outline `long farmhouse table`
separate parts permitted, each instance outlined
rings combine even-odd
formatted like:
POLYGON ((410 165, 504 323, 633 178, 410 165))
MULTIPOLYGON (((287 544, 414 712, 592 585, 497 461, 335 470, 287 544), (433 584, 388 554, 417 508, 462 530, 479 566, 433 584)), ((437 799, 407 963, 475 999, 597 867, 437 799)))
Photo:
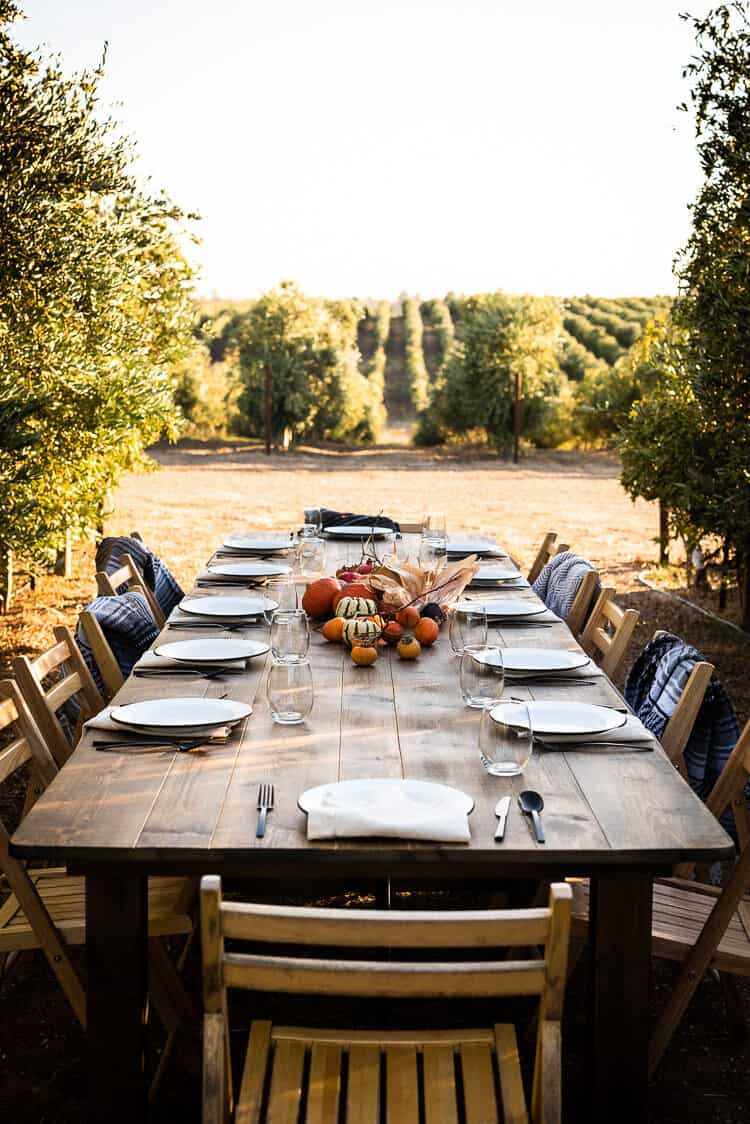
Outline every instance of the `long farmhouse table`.
MULTIPOLYGON (((161 874, 243 874, 266 879, 315 878, 481 879, 591 877, 591 964, 587 1001, 588 1072, 592 1120, 633 1122, 647 1119, 647 1050, 649 1019, 652 879, 686 860, 716 861, 733 853, 730 840, 655 743, 652 752, 535 752, 522 778, 502 779, 486 775, 477 752, 478 713, 461 705, 456 662, 443 629, 438 642, 415 662, 401 662, 390 649, 370 668, 355 668, 343 646, 329 644, 315 631, 310 644, 316 700, 309 720, 299 727, 273 724, 265 697, 267 662, 253 659, 243 675, 216 681, 130 678, 118 694, 117 702, 172 696, 222 694, 254 704, 254 712, 226 743, 190 753, 103 754, 92 749, 93 734, 86 732, 67 764, 25 819, 11 842, 16 857, 51 859, 86 877, 88 1026, 91 1121, 136 1124, 147 1119, 142 1010, 148 985, 146 879, 161 874), (303 790, 319 783, 359 777, 406 777, 442 782, 467 791, 475 800, 468 846, 373 839, 309 843, 297 799, 303 790), (531 787, 543 793, 546 845, 539 845, 514 799, 503 844, 493 841, 497 799, 531 787), (255 837, 257 790, 263 780, 275 784, 275 805, 263 840, 255 837)), ((512 686, 535 699, 561 698, 625 706, 615 687, 604 676, 592 687, 512 686)), ((494 630, 499 644, 550 647, 576 645, 565 624, 542 629, 512 626, 494 630)), ((327 570, 344 558, 345 544, 330 542, 327 570)), ((206 636, 206 632, 170 632, 170 639, 206 636)), ((262 638, 266 631, 256 626, 236 635, 262 638)), ((535 599, 531 589, 511 595, 535 599)))

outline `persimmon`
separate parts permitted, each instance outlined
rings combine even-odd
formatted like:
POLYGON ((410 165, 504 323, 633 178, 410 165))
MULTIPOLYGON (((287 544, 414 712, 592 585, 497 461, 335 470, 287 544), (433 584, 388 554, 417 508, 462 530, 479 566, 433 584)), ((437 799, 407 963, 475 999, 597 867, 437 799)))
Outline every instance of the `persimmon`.
POLYGON ((416 639, 423 647, 432 645, 438 637, 439 633, 439 627, 436 621, 428 617, 422 617, 414 628, 414 635, 416 639))
POLYGON ((409 635, 404 637, 397 645, 397 650, 399 657, 403 660, 415 660, 419 655, 421 651, 421 645, 414 637, 409 635))
POLYGON ((404 628, 409 629, 414 628, 421 618, 418 610, 415 606, 408 605, 396 613, 396 619, 404 628))
POLYGON ((397 645, 404 635, 404 629, 397 621, 393 620, 388 622, 383 629, 383 636, 387 643, 393 646, 397 645))
POLYGON ((375 663, 378 657, 377 647, 371 646, 358 645, 351 648, 352 661, 359 666, 369 666, 375 663))
POLYGON ((343 632, 345 624, 345 619, 334 617, 325 623, 321 630, 322 634, 327 641, 332 642, 340 642, 343 638, 343 632))

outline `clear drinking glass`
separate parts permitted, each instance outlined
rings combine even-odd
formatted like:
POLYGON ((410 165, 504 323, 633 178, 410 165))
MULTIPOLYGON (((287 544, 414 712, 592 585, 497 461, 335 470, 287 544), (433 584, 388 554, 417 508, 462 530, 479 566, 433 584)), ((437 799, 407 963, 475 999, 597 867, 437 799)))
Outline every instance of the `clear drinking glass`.
POLYGON ((466 645, 461 656, 459 672, 460 689, 464 704, 472 708, 482 708, 489 702, 499 702, 502 695, 504 676, 501 648, 492 646, 466 645))
POLYGON ((304 722, 312 710, 314 699, 313 679, 308 659, 299 660, 274 660, 269 671, 267 682, 267 697, 273 720, 280 724, 298 724, 304 722))
POLYGON ((483 708, 479 729, 479 750, 482 763, 487 772, 494 776, 514 776, 522 773, 531 758, 533 747, 533 733, 529 708, 522 701, 499 705, 488 704, 483 708))
POLYGON ((265 583, 262 592, 263 596, 273 602, 277 603, 277 609, 271 609, 264 611, 264 618, 267 624, 271 625, 276 611, 292 611, 298 608, 298 592, 290 574, 283 577, 271 579, 265 583))
POLYGON ((320 574, 325 566, 326 548, 326 542, 321 538, 314 536, 300 539, 296 549, 295 560, 295 573, 299 576, 304 575, 308 576, 320 574))
POLYGON ((271 624, 270 641, 272 656, 276 659, 282 660, 299 661, 307 657, 310 643, 310 637, 308 619, 304 610, 296 609, 285 611, 279 610, 275 611, 271 624))
POLYGON ((423 518, 423 536, 429 539, 447 541, 447 529, 445 513, 436 511, 426 513, 423 518))
POLYGON ((320 509, 304 509, 304 524, 302 532, 303 537, 315 537, 319 535, 321 530, 321 514, 320 509))
POLYGON ((449 622, 449 640, 454 654, 461 655, 467 645, 483 647, 487 645, 488 637, 488 626, 486 609, 478 602, 475 608, 465 610, 454 608, 450 611, 449 622))

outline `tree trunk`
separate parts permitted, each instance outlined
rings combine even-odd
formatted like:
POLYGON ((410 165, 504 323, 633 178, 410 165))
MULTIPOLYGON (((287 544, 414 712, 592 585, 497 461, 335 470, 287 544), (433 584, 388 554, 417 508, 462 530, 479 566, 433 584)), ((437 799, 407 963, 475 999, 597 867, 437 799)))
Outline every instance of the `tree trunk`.
POLYGON ((13 595, 13 555, 11 551, 7 550, 0 554, 0 612, 7 613, 11 603, 13 595))
POLYGON ((738 552, 738 558, 741 566, 738 575, 741 610, 741 624, 743 629, 750 632, 750 544, 745 544, 744 550, 738 552))
POLYGON ((513 462, 517 464, 519 461, 520 443, 521 427, 521 384, 520 373, 516 372, 514 376, 513 429, 513 462))
POLYGON ((665 566, 669 564, 669 512, 659 500, 659 566, 665 566))
POLYGON ((54 573, 67 579, 72 577, 72 536, 69 529, 65 531, 65 542, 62 550, 58 550, 54 567, 54 573))
POLYGON ((723 543, 720 584, 718 602, 718 607, 720 611, 726 610, 727 604, 727 573, 729 553, 729 547, 728 540, 725 539, 723 543))
POLYGON ((272 450, 272 378, 270 364, 266 362, 265 367, 264 406, 264 423, 265 449, 266 455, 270 455, 272 450))

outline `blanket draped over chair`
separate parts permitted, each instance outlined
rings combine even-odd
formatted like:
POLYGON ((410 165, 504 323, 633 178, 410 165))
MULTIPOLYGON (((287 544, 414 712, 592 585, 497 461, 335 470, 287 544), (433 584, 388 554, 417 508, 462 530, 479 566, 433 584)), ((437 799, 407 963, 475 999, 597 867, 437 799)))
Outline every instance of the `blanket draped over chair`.
MULTIPOLYGON (((567 620, 581 582, 587 573, 595 569, 590 563, 571 551, 565 551, 554 556, 545 565, 533 583, 532 589, 545 603, 549 609, 564 620, 567 620)), ((592 598, 592 604, 601 593, 601 585, 598 579, 592 598)))
POLYGON ((169 616, 172 610, 184 597, 184 593, 165 563, 156 555, 138 538, 131 536, 104 537, 96 549, 96 569, 112 575, 120 566, 123 553, 129 554, 139 569, 147 586, 152 590, 165 616, 169 616))
MULTIPOLYGON (((148 604, 142 593, 134 591, 112 596, 99 596, 85 607, 97 620, 125 679, 130 674, 134 665, 155 640, 159 632, 148 604)), ((104 693, 104 683, 84 630, 79 622, 75 634, 75 640, 98 688, 104 693)))

